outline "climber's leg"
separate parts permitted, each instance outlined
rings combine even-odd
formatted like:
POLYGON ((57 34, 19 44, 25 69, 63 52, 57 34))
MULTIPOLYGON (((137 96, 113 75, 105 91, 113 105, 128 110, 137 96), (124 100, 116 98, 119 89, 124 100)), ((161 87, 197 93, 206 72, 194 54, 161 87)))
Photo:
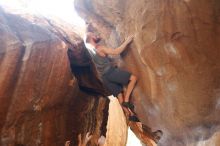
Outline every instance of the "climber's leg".
POLYGON ((118 68, 114 68, 112 67, 107 73, 103 75, 103 82, 104 84, 111 93, 115 96, 117 96, 119 101, 123 107, 124 110, 126 114, 129 113, 130 117, 130 119, 134 121, 134 120, 138 119, 137 118, 133 116, 135 116, 134 110, 134 106, 129 102, 129 98, 132 91, 134 87, 137 80, 136 76, 135 76, 128 72, 120 69, 118 68), (128 85, 127 89, 125 93, 125 97, 124 99, 122 94, 123 90, 123 86, 127 86, 128 85), (123 98, 123 102, 122 103, 122 98, 123 98))
POLYGON ((124 102, 122 104, 123 106, 130 109, 130 113, 131 111, 134 115, 134 106, 130 101, 129 103, 130 97, 130 93, 131 95, 132 91, 134 88, 137 81, 137 77, 133 75, 131 75, 129 79, 130 80, 128 84, 127 89, 125 91, 124 102))
POLYGON ((131 74, 131 73, 124 70, 122 70, 118 68, 113 68, 113 66, 104 76, 103 75, 104 79, 108 81, 108 85, 110 82, 110 86, 112 83, 116 85, 109 88, 111 88, 112 93, 117 95, 124 90, 122 86, 127 86, 127 91, 126 89, 124 101, 127 102, 129 102, 129 99, 133 89, 136 83, 137 79, 137 77, 131 74), (117 87, 118 86, 120 87, 117 87))
POLYGON ((123 94, 121 93, 120 92, 117 96, 119 103, 122 104, 123 102, 123 94))
MULTIPOLYGON (((123 94, 121 93, 120 92, 117 96, 118 99, 120 104, 124 103, 123 102, 123 94)), ((130 114, 129 110, 125 107, 123 105, 122 108, 126 115, 129 116, 130 114)))
POLYGON ((136 122, 140 122, 138 118, 135 114, 134 112, 133 112, 128 108, 123 105, 124 104, 123 99, 123 95, 121 92, 119 95, 118 93, 118 97, 117 95, 120 104, 122 105, 122 108, 129 120, 129 121, 136 122))
MULTIPOLYGON (((109 72, 107 73, 106 78, 109 82, 116 84, 116 85, 127 86, 127 87, 124 98, 124 102, 128 102, 129 104, 130 96, 134 88, 137 81, 137 77, 129 72, 128 72, 124 70, 122 70, 118 68, 111 68, 109 72)), ((120 88, 120 92, 122 92, 123 88, 120 88)), ((129 108, 131 108, 130 106, 129 108)))
POLYGON ((125 94, 124 102, 125 100, 125 102, 129 102, 130 96, 134 88, 137 81, 137 77, 133 75, 131 75, 129 81, 125 94))

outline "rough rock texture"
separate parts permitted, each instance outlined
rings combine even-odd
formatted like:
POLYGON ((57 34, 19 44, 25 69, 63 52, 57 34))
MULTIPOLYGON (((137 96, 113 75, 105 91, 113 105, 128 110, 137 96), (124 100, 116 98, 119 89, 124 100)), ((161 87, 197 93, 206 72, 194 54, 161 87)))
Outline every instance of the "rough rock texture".
POLYGON ((95 135, 100 132, 99 126, 102 121, 102 111, 105 106, 105 100, 96 98, 95 96, 80 92, 77 85, 78 81, 83 89, 84 83, 88 83, 88 73, 94 73, 91 63, 88 57, 86 58, 82 51, 78 51, 84 47, 78 43, 82 41, 76 32, 75 28, 62 22, 49 20, 45 18, 21 14, 12 14, 0 9, 0 104, 0 146, 63 146, 66 140, 71 140, 74 146, 77 144, 77 134, 90 131, 95 135), (81 71, 81 76, 76 71, 76 79, 72 78, 71 72, 67 55, 67 46, 73 50, 75 57, 73 61, 75 66, 80 65, 87 64, 86 69, 81 71))
POLYGON ((165 135, 158 145, 165 146, 191 146, 203 144, 206 145, 220 145, 219 141, 220 139, 219 134, 220 110, 220 0, 140 0, 136 1, 132 0, 113 0, 109 1, 101 0, 75 0, 76 8, 81 16, 95 27, 110 47, 114 47, 120 44, 124 38, 131 34, 135 34, 135 39, 131 46, 122 56, 123 61, 122 66, 130 71, 139 77, 139 81, 133 93, 133 101, 136 106, 136 111, 142 122, 148 125, 154 129, 162 129, 165 135), (203 143, 203 139, 209 142, 203 143))
POLYGON ((5 13, 1 9, 0 16, 0 24, 1 34, 0 40, 1 44, 0 49, 0 88, 1 86, 0 95, 0 120, 1 142, 1 146, 18 145, 38 145, 42 144, 49 145, 59 145, 63 144, 66 132, 65 119, 68 119, 68 110, 67 103, 72 97, 76 93, 68 83, 71 78, 71 75, 68 69, 69 66, 66 57, 66 51, 64 42, 56 35, 49 30, 50 26, 46 19, 39 19, 35 18, 31 21, 16 15, 5 13))

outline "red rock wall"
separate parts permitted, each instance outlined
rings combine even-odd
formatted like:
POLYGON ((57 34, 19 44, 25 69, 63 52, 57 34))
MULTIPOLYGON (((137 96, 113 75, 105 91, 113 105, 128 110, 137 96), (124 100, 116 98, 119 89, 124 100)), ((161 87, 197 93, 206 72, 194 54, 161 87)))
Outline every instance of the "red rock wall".
POLYGON ((66 48, 61 39, 54 34, 48 29, 49 25, 45 19, 35 19, 40 23, 46 25, 44 26, 38 25, 31 21, 16 15, 5 13, 1 9, 0 16, 1 28, 0 41, 1 42, 0 49, 0 116, 1 146, 27 145, 31 145, 31 146, 44 144, 45 145, 62 145, 67 136, 67 126, 66 122, 68 118, 68 101, 74 97, 73 95, 77 94, 77 90, 70 86, 68 84, 71 78, 66 52, 66 48))
POLYGON ((100 134, 106 127, 101 125, 103 120, 107 123, 107 114, 103 119, 103 109, 106 114, 109 107, 104 104, 108 104, 104 98, 97 98, 97 94, 105 95, 105 91, 102 88, 102 84, 96 77, 96 73, 90 59, 86 54, 84 44, 75 27, 58 20, 50 20, 46 18, 38 17, 27 14, 13 14, 10 12, 5 12, 0 8, 0 101, 0 146, 63 146, 66 140, 71 140, 71 146, 76 146, 78 143, 77 137, 80 132, 84 136, 89 130, 93 135, 90 145, 95 145, 100 134), (79 88, 88 91, 95 90, 92 95, 81 92, 79 88), (69 62, 66 48, 70 48, 72 57, 69 62), (71 68, 74 73, 74 78, 71 72, 71 68))
POLYGON ((109 1, 101 0, 76 0, 75 5, 80 15, 94 26, 105 40, 109 47, 114 47, 120 44, 123 39, 130 34, 135 34, 134 42, 121 57, 125 63, 121 65, 139 77, 138 83, 133 93, 133 101, 135 104, 137 113, 142 122, 150 126, 154 129, 162 129, 165 134, 159 145, 164 146, 198 145, 202 144, 207 145, 220 145, 219 140, 219 136, 212 137, 219 132, 220 94, 220 26, 220 1, 216 0, 140 0, 136 1, 132 0, 113 0, 109 1))

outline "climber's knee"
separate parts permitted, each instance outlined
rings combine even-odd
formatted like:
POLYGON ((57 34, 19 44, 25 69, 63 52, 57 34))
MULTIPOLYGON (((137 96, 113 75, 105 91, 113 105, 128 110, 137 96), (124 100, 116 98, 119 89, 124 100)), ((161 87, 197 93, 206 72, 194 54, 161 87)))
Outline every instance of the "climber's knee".
POLYGON ((122 104, 123 100, 123 94, 121 93, 119 93, 117 97, 120 104, 122 104))
POLYGON ((137 81, 137 77, 136 76, 132 74, 130 77, 130 81, 136 82, 137 81))

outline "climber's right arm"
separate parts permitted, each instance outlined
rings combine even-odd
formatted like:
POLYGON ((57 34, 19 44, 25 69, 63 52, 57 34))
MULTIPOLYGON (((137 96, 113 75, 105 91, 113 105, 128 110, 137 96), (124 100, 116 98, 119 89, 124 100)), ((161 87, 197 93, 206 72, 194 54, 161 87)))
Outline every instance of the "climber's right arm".
POLYGON ((110 55, 118 55, 122 53, 130 42, 132 41, 134 36, 132 35, 133 36, 129 36, 119 47, 114 49, 105 47, 106 46, 101 46, 100 45, 99 50, 105 54, 110 55))

